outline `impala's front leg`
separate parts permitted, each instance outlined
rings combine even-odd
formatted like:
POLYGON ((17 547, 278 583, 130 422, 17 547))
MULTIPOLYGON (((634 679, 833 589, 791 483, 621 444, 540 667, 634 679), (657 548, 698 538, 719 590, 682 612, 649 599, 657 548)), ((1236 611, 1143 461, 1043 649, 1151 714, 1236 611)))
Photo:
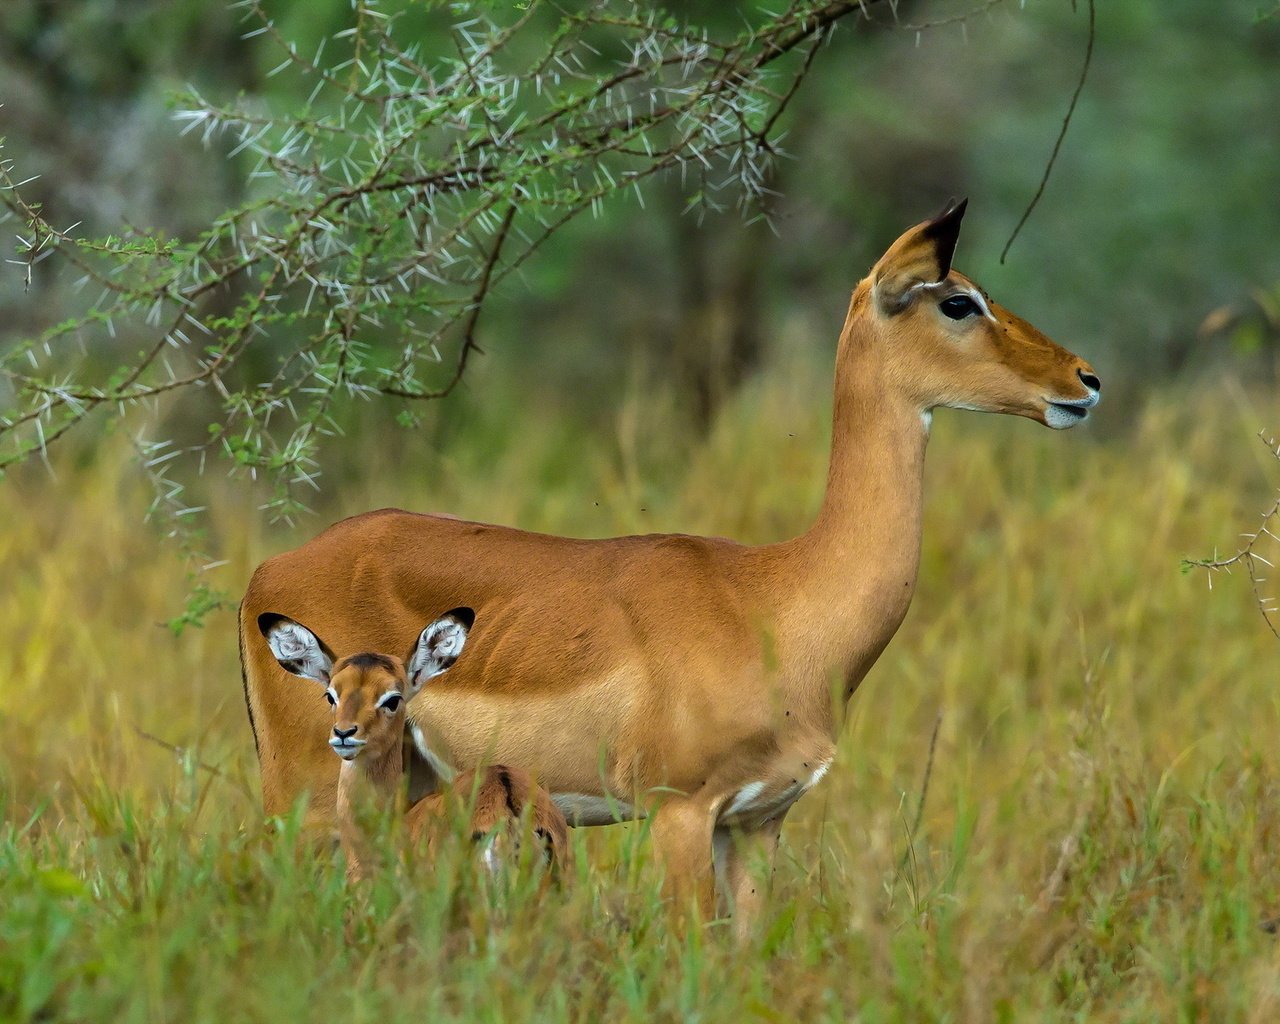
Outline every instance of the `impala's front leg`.
POLYGON ((665 871, 664 888, 667 894, 675 898, 679 910, 684 911, 692 901, 701 920, 712 918, 715 908, 715 885, 712 855, 712 835, 719 805, 688 798, 670 798, 659 807, 652 818, 651 832, 657 856, 665 871))
POLYGON ((716 846, 724 850, 723 883, 733 918, 735 938, 740 942, 746 941, 751 935, 767 898, 772 879, 773 866, 784 816, 784 812, 748 830, 720 828, 715 831, 716 846))

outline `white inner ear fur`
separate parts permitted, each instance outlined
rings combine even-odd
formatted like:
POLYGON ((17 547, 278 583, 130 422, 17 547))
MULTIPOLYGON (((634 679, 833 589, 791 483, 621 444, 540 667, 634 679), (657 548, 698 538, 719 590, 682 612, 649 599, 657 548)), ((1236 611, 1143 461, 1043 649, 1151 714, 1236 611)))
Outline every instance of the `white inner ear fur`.
POLYGON ((409 660, 407 671, 410 693, 416 693, 427 680, 448 670, 462 652, 467 636, 467 627, 459 620, 449 615, 430 623, 421 633, 414 651, 409 660))
POLYGON ((292 674, 327 684, 330 677, 332 662, 316 636, 304 626, 290 621, 283 621, 271 627, 266 636, 269 647, 279 663, 292 674))

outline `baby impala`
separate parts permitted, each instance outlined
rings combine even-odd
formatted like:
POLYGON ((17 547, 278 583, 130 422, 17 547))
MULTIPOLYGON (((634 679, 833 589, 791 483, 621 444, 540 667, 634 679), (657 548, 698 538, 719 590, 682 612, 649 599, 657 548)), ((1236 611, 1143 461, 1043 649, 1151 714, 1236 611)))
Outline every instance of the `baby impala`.
MULTIPOLYGON (((469 609, 457 609, 438 618, 423 629, 406 659, 367 651, 336 660, 327 645, 308 628, 280 614, 268 613, 259 617, 259 626, 276 660, 291 674, 320 683, 334 714, 330 747, 342 760, 336 797, 337 822, 350 878, 361 878, 365 838, 357 817, 368 800, 398 809, 405 803, 404 743, 406 702, 430 679, 447 671, 461 654, 474 617, 469 609)), ((432 825, 445 818, 450 798, 469 809, 471 838, 481 847, 484 866, 493 873, 518 859, 523 810, 528 807, 533 831, 545 862, 556 875, 563 875, 569 859, 567 821, 548 796, 525 772, 503 766, 489 766, 457 776, 448 793, 433 794, 415 802, 405 813, 408 835, 415 844, 425 839, 429 848, 434 840, 432 825)))

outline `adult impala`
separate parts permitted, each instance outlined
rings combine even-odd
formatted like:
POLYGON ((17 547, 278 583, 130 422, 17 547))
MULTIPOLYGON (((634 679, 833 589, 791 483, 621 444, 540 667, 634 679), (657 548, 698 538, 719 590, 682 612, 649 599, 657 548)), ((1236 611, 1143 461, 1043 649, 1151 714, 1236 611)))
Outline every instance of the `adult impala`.
POLYGON ((582 541, 391 509, 343 520, 302 546, 260 565, 242 602, 240 628, 247 700, 258 746, 266 811, 279 814, 304 789, 313 793, 312 813, 323 820, 332 817, 336 765, 326 746, 322 707, 301 714, 288 679, 259 633, 258 616, 275 611, 312 625, 342 651, 403 647, 433 609, 466 605, 476 616, 466 660, 411 701, 408 716, 420 751, 444 772, 494 760, 528 769, 578 823, 595 824, 647 813, 671 891, 713 908, 713 845, 724 853, 724 880, 742 930, 764 897, 746 866, 757 853, 771 859, 785 812, 829 768, 844 701, 832 699, 834 682, 846 702, 903 621, 915 587, 921 538, 922 468, 933 408, 943 406, 1021 415, 1058 429, 1078 424, 1098 401, 1100 382, 1090 366, 996 303, 950 265, 965 206, 963 202, 901 235, 854 290, 837 351, 832 451, 825 500, 812 528, 793 540, 753 548, 722 539, 665 534, 582 541))

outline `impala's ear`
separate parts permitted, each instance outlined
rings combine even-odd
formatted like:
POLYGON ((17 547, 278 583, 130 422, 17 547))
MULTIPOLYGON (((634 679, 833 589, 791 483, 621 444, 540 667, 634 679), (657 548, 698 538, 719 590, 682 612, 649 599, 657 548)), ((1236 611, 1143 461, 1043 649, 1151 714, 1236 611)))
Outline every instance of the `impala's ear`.
POLYGON ((446 671, 452 666, 462 652, 469 631, 475 620, 474 610, 468 608, 456 608, 429 624, 421 633, 413 649, 405 660, 410 693, 416 693, 429 679, 446 671))
POLYGON ((274 613, 266 613, 258 617, 258 626, 276 659, 285 670, 299 677, 311 679, 326 685, 330 680, 334 657, 329 648, 310 630, 285 616, 274 613))
POLYGON ((949 272, 967 202, 965 198, 957 203, 953 199, 937 217, 910 229, 894 242, 873 269, 874 294, 880 309, 890 315, 904 309, 910 302, 913 292, 918 286, 943 280, 949 272))

